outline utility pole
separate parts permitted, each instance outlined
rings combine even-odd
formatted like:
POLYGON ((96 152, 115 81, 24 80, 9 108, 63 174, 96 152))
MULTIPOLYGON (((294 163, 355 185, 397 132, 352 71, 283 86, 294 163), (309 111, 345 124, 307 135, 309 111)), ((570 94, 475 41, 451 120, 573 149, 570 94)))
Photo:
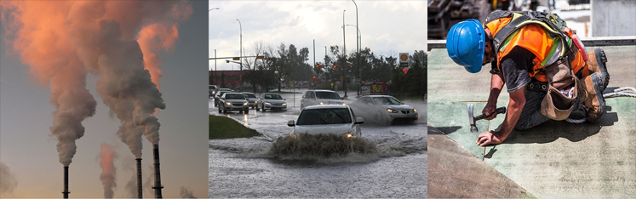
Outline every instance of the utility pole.
POLYGON ((357 38, 356 36, 357 42, 357 67, 359 72, 359 76, 360 80, 358 82, 358 96, 360 96, 361 90, 361 81, 362 79, 361 74, 360 55, 361 57, 360 50, 361 46, 360 45, 361 41, 359 34, 360 34, 358 20, 358 11, 357 2, 356 4, 355 0, 352 0, 356 8, 356 20, 357 38))
POLYGON ((346 43, 345 24, 345 11, 347 10, 343 10, 343 26, 342 24, 343 32, 343 57, 344 61, 342 67, 343 73, 342 82, 344 93, 344 98, 348 97, 347 96, 346 81, 345 82, 346 74, 346 43))
POLYGON ((213 75, 214 77, 214 85, 216 85, 217 79, 216 81, 217 66, 217 60, 216 49, 214 49, 215 61, 215 71, 213 75))
MULTIPOLYGON (((240 69, 239 73, 241 77, 242 73, 242 27, 241 23, 239 19, 235 19, 239 22, 240 30, 240 54, 239 58, 240 62, 240 69)), ((239 85, 239 91, 242 91, 242 88, 243 82, 241 78, 239 85)))
MULTIPOLYGON (((313 69, 314 74, 314 78, 317 74, 316 71, 315 50, 315 39, 313 39, 313 63, 314 71, 313 69)), ((314 81, 314 91, 316 88, 316 84, 314 81)))

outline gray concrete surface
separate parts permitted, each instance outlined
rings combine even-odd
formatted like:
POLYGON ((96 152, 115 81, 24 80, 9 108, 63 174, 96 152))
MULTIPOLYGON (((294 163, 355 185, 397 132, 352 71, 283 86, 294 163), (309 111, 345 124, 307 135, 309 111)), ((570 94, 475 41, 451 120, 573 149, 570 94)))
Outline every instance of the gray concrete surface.
MULTIPOLYGON (((607 112, 598 123, 573 124, 551 121, 526 131, 513 131, 504 144, 486 148, 485 162, 487 163, 538 198, 633 198, 636 194, 636 98, 620 97, 607 99, 607 112)), ((478 133, 470 133, 466 106, 470 103, 475 104, 475 112, 481 112, 489 93, 490 77, 488 64, 480 73, 472 74, 467 72, 449 58, 445 49, 434 49, 429 56, 428 63, 428 123, 437 128, 477 157, 481 158, 485 148, 474 145, 478 133)), ((611 78, 606 93, 616 87, 627 86, 636 87, 636 46, 604 47, 608 57, 608 68, 611 78)), ((497 128, 503 120, 503 115, 491 121, 478 121, 477 125, 480 131, 497 128)), ((504 89, 498 100, 498 106, 507 106, 508 96, 504 89)), ((435 150, 431 150, 429 166, 435 165, 433 157, 435 150)), ((456 185, 452 186, 459 192, 464 189, 456 185)), ((429 168, 429 176, 436 173, 429 168)), ((436 141, 429 141, 430 146, 436 141)))
POLYGON ((591 0, 591 21, 593 26, 592 33, 592 37, 613 36, 632 36, 636 35, 636 26, 634 26, 634 22, 636 19, 636 1, 630 0, 591 0))
POLYGON ((447 136, 441 131, 429 125, 428 130, 429 151, 428 152, 429 161, 428 168, 428 188, 429 194, 428 198, 476 198, 485 199, 504 198, 508 199, 533 197, 526 193, 525 189, 520 186, 477 157, 447 136))

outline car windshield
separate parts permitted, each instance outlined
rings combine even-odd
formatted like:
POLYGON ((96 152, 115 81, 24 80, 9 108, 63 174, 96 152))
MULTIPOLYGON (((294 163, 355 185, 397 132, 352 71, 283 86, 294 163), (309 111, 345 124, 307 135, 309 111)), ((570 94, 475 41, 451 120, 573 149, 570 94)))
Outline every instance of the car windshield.
POLYGON ((311 109, 303 110, 298 119, 297 125, 310 125, 331 124, 339 124, 350 123, 352 122, 350 114, 346 108, 331 108, 327 109, 311 109))
POLYGON ((255 98, 257 97, 253 94, 242 94, 247 98, 255 98))
POLYGON ((373 99, 377 104, 382 105, 400 105, 401 103, 400 101, 394 98, 390 97, 374 97, 373 99))
POLYGON ((225 98, 228 99, 244 99, 246 98, 242 95, 244 94, 227 94, 225 98))
POLYGON ((277 99, 279 100, 283 98, 279 95, 277 94, 276 94, 265 94, 264 97, 266 99, 277 99))
POLYGON ((333 92, 326 92, 316 91, 316 97, 319 99, 340 99, 340 97, 337 93, 333 92))

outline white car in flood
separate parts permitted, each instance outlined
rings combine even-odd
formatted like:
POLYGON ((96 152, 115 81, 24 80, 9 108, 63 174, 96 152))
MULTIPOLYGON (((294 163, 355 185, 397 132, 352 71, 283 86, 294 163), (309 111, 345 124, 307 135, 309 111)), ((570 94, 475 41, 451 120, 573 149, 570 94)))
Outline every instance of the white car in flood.
POLYGON ((361 132, 359 124, 365 123, 363 117, 356 117, 351 108, 346 105, 317 105, 315 106, 309 106, 304 108, 299 115, 297 122, 290 120, 287 125, 294 128, 293 134, 309 133, 307 134, 328 134, 345 135, 348 137, 357 136, 361 136, 361 132))

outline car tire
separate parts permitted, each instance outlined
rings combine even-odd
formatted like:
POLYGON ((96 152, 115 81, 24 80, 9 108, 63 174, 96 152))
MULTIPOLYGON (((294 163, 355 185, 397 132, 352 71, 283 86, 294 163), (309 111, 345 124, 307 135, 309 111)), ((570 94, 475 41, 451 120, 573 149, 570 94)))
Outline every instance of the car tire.
POLYGON ((244 114, 249 114, 249 109, 247 110, 246 111, 245 109, 244 114))

